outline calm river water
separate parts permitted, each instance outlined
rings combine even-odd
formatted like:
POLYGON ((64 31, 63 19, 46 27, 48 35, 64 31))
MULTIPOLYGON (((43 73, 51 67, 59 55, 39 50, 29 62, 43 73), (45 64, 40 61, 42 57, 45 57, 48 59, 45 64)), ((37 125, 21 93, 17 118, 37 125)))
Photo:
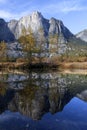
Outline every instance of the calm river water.
POLYGON ((87 72, 86 74, 84 70, 78 70, 80 71, 74 70, 58 72, 56 71, 47 72, 35 71, 31 72, 17 71, 15 69, 14 73, 13 71, 5 72, 0 72, 0 130, 87 130, 87 72))

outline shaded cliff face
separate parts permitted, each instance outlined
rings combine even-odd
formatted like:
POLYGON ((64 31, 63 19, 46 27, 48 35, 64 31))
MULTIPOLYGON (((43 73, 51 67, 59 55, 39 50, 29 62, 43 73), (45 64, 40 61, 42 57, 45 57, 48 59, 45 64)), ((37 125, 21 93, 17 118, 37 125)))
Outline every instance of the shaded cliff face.
POLYGON ((2 40, 9 41, 14 41, 15 38, 13 33, 11 31, 7 25, 7 23, 2 19, 0 19, 0 41, 4 41, 2 40))
POLYGON ((85 30, 84 30, 76 34, 76 37, 79 38, 84 41, 87 42, 87 29, 85 30))
POLYGON ((49 36, 50 34, 53 35, 58 34, 58 35, 59 42, 63 42, 61 43, 67 42, 70 38, 74 36, 64 25, 63 22, 54 18, 51 18, 49 21, 49 36))

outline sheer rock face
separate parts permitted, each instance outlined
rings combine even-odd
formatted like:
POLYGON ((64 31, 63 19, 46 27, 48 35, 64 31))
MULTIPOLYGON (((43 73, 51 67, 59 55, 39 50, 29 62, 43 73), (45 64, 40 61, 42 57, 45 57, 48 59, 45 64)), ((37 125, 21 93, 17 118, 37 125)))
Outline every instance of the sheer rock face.
POLYGON ((69 39, 69 38, 73 37, 73 34, 64 26, 62 21, 52 18, 49 20, 50 27, 49 30, 49 34, 55 35, 53 34, 58 34, 59 38, 59 41, 63 43, 69 39))
POLYGON ((80 32, 77 34, 76 35, 77 38, 79 38, 84 41, 87 42, 87 29, 85 30, 84 30, 80 32))
POLYGON ((18 22, 17 20, 11 20, 11 21, 7 23, 7 25, 11 32, 13 33, 15 38, 16 38, 17 33, 16 35, 16 29, 18 22))
POLYGON ((7 24, 4 20, 0 18, 0 41, 4 41, 2 40, 9 41, 14 41, 15 38, 14 35, 7 25, 7 24))
POLYGON ((30 15, 25 16, 20 19, 19 21, 13 20, 9 21, 11 22, 6 23, 4 20, 0 19, 0 38, 1 38, 0 40, 4 40, 11 41, 15 39, 13 38, 18 39, 22 34, 23 27, 25 27, 28 31, 29 27, 31 27, 35 35, 36 36, 37 36, 40 29, 43 29, 44 33, 44 36, 48 37, 51 34, 58 34, 60 41, 60 42, 64 42, 68 40, 69 38, 73 36, 73 34, 63 25, 62 21, 52 18, 49 20, 44 18, 41 13, 40 13, 36 11, 37 12, 34 12, 30 15))
POLYGON ((22 35, 22 31, 23 27, 25 27, 27 31, 28 30, 30 26, 33 31, 35 35, 37 34, 40 29, 43 29, 45 36, 48 32, 49 24, 48 20, 44 19, 42 15, 40 14, 42 13, 37 12, 33 12, 32 15, 28 15, 23 17, 19 20, 17 25, 16 28, 16 34, 17 32, 16 39, 17 39, 22 35))
POLYGON ((37 12, 33 12, 32 15, 29 15, 21 18, 18 23, 16 30, 18 34, 17 33, 16 39, 18 39, 22 33, 22 31, 23 25, 27 30, 30 26, 31 27, 35 35, 37 34, 40 29, 43 29, 44 33, 45 36, 49 36, 50 34, 54 35, 55 34, 59 34, 57 35, 62 36, 61 41, 64 41, 65 43, 65 40, 69 40, 67 39, 73 36, 71 32, 63 25, 62 21, 54 19, 55 18, 51 18, 50 20, 45 19, 41 14, 42 13, 37 12))

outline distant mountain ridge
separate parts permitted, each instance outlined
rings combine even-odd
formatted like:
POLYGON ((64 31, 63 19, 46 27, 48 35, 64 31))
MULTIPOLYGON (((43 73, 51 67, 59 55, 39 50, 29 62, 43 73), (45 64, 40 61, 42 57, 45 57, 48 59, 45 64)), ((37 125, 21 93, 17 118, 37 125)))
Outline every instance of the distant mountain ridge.
POLYGON ((79 38, 84 41, 87 42, 87 29, 84 30, 76 34, 76 37, 79 38))

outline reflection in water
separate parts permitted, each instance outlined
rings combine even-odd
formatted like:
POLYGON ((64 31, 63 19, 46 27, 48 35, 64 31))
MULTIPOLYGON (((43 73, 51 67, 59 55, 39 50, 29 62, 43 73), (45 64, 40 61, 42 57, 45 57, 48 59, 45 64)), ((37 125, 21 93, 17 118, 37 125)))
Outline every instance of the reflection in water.
POLYGON ((0 81, 4 81, 0 84, 0 113, 4 112, 5 110, 9 110, 15 112, 20 112, 21 114, 31 118, 37 120, 41 119, 44 114, 48 112, 52 113, 53 114, 57 112, 62 111, 64 107, 72 98, 76 96, 85 101, 87 101, 87 76, 85 75, 81 75, 75 74, 77 75, 69 74, 63 74, 58 72, 54 72, 42 73, 38 72, 38 73, 33 72, 29 74, 21 73, 20 74, 14 73, 9 73, 2 75, 1 73, 0 77, 0 81))

